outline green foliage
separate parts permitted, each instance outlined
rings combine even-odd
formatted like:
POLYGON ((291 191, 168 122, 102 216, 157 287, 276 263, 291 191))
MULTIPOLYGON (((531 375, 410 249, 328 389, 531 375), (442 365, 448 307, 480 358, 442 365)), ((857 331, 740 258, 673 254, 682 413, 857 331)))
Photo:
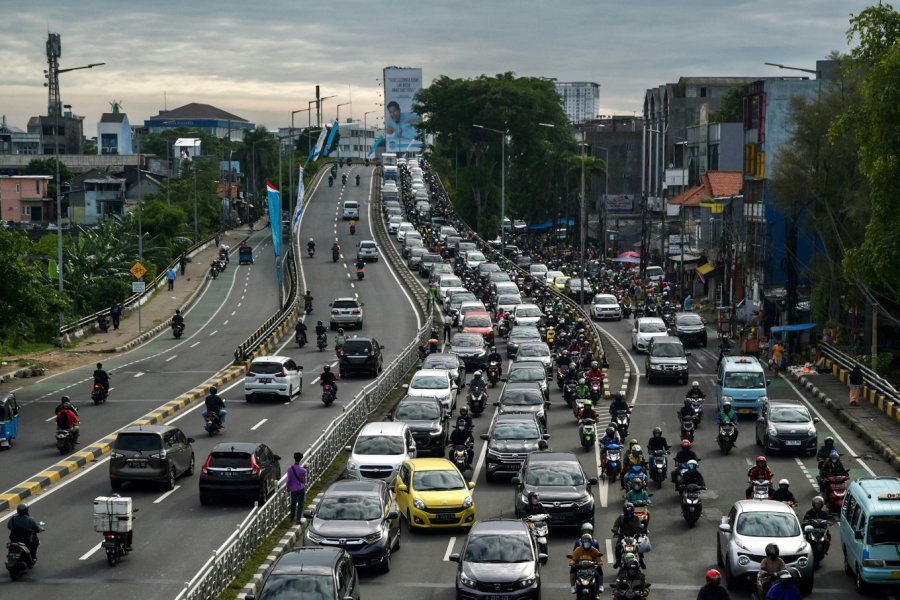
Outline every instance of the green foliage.
MULTIPOLYGON (((57 167, 55 158, 48 158, 46 159, 34 159, 22 170, 22 174, 27 175, 45 175, 53 177, 48 186, 48 196, 55 199, 56 193, 56 169, 57 167)), ((59 162, 59 170, 60 180, 64 183, 71 181, 74 175, 72 172, 64 163, 59 162)), ((66 189, 64 185, 63 190, 66 189)))
MULTIPOLYGON (((875 372, 882 377, 887 377, 891 371, 891 367, 894 357, 892 353, 888 352, 880 352, 875 357, 875 372)), ((867 354, 860 358, 860 362, 871 368, 872 362, 872 354, 867 354)))
POLYGON ((743 86, 737 85, 728 89, 722 97, 718 108, 709 114, 709 122, 725 123, 742 122, 743 118, 743 86))

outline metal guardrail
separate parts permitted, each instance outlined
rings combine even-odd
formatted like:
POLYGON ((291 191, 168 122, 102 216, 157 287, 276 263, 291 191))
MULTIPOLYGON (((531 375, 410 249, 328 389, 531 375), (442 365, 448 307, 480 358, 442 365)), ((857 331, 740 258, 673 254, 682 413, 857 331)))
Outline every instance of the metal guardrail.
POLYGON ((889 382, 872 370, 856 360, 833 345, 825 342, 819 342, 819 347, 823 355, 838 365, 848 370, 852 370, 855 366, 859 365, 863 374, 866 386, 874 390, 896 405, 900 405, 900 392, 889 382))

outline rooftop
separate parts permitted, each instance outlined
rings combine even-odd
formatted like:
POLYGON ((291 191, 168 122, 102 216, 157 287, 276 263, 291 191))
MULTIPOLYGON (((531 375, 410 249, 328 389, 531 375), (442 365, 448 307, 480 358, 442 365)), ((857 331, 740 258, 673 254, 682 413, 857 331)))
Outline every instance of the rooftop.
POLYGON ((172 110, 162 111, 148 120, 152 121, 164 119, 210 119, 227 120, 243 122, 248 122, 243 118, 208 104, 190 103, 172 110))
POLYGON ((742 173, 738 171, 711 171, 701 174, 700 184, 685 191, 670 200, 668 204, 691 206, 699 206, 702 201, 740 195, 743 186, 742 173))

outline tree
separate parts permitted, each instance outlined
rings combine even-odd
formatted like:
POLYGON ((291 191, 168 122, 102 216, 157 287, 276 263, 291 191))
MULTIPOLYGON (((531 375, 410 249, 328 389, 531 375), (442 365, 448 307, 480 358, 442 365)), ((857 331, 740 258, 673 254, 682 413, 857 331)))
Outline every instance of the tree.
MULTIPOLYGON (((39 159, 34 159, 23 169, 22 174, 27 175, 45 175, 55 178, 49 182, 48 190, 48 195, 52 198, 56 197, 56 158, 48 158, 43 160, 39 159)), ((59 171, 60 179, 63 183, 63 190, 66 190, 66 185, 75 176, 72 172, 65 164, 60 161, 59 166, 59 171)))
POLYGON ((742 86, 737 85, 730 87, 722 97, 718 108, 709 114, 709 121, 723 123, 741 122, 743 118, 743 98, 744 94, 742 86))

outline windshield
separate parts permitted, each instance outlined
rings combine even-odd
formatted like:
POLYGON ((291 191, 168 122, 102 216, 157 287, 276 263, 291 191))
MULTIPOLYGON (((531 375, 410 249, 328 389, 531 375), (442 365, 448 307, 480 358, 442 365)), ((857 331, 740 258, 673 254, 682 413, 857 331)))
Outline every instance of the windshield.
POLYGON ((373 435, 358 438, 354 450, 354 454, 365 455, 400 455, 404 454, 406 450, 402 436, 391 436, 373 435))
POLYGON ((802 407, 780 407, 778 408, 773 408, 770 416, 770 420, 775 423, 810 423, 811 419, 807 410, 802 407))
POLYGON ((485 259, 484 255, 478 252, 468 252, 466 256, 466 261, 484 261, 485 259))
POLYGON ((485 264, 479 265, 479 273, 487 273, 500 272, 501 268, 497 264, 493 263, 489 263, 485 264))
POLYGON ((645 322, 640 324, 639 331, 643 333, 662 333, 666 332, 666 328, 664 323, 658 322, 645 322))
POLYGON ((462 282, 459 278, 455 277, 442 277, 440 281, 440 286, 445 288, 456 287, 461 287, 462 282))
POLYGON ((359 306, 358 302, 354 300, 335 300, 332 304, 332 308, 341 309, 347 309, 358 308, 359 306))
POLYGON ((372 343, 370 342, 348 340, 344 345, 344 352, 349 356, 367 356, 372 349, 372 343))
POLYGON ((579 288, 583 286, 587 287, 580 278, 573 278, 568 280, 568 284, 570 288, 579 288))
POLYGON ((510 371, 508 379, 511 382, 536 381, 545 379, 546 375, 545 371, 543 367, 520 367, 510 371))
POLYGON ((669 344, 663 344, 655 343, 652 345, 651 356, 655 357, 680 358, 685 357, 684 349, 682 345, 673 343, 669 344))
POLYGON ((451 346, 467 348, 481 348, 484 344, 483 338, 479 335, 457 335, 452 338, 451 346))
POLYGON ((448 380, 446 376, 430 375, 420 375, 413 378, 410 384, 410 389, 431 389, 435 390, 440 389, 446 389, 448 386, 448 380))
POLYGON ((530 465, 525 475, 525 483, 529 485, 542 486, 579 486, 585 484, 584 476, 580 468, 576 464, 564 462, 548 463, 534 463, 530 465))
POLYGON ((466 301, 476 301, 477 299, 473 293, 469 292, 456 292, 450 295, 450 303, 454 305, 460 304, 466 301))
POLYGON ((540 317, 542 314, 539 308, 532 306, 523 306, 521 307, 517 307, 515 314, 516 318, 523 317, 540 317))
POLYGON ((397 420, 403 421, 407 420, 412 421, 431 421, 440 418, 440 413, 437 404, 433 403, 416 402, 414 403, 401 403, 397 408, 394 417, 397 420))
POLYGON ((530 540, 523 535, 508 535, 492 534, 470 536, 468 541, 463 559, 468 562, 485 563, 513 563, 528 562, 534 560, 530 540))
POLYGON ((509 339, 514 340, 527 340, 540 339, 540 334, 535 328, 514 328, 509 335, 509 339))
POLYGON ((500 305, 515 305, 521 303, 521 297, 517 295, 499 295, 497 303, 500 305))
POLYGON ((543 394, 538 390, 508 390, 503 395, 500 401, 502 405, 513 406, 521 406, 540 405, 543 401, 543 394))
POLYGON ((413 489, 419 492, 430 491, 442 491, 467 489, 467 486, 458 471, 454 470, 426 471, 418 471, 413 474, 413 489))
POLYGON ((258 375, 276 374, 281 372, 283 367, 282 364, 274 362, 253 362, 250 367, 250 371, 258 375))
POLYGON ((700 316, 695 314, 689 314, 682 316, 678 317, 677 324, 682 325, 698 326, 703 324, 702 320, 700 316))
POLYGON ((458 358, 454 355, 430 354, 423 363, 423 368, 432 369, 445 369, 450 370, 457 369, 459 365, 458 358))
POLYGON ((535 424, 526 421, 520 422, 501 422, 496 424, 490 436, 491 440, 526 440, 539 438, 540 434, 535 424))
POLYGON ((723 387, 735 389, 764 389, 766 385, 764 374, 755 372, 730 372, 725 375, 724 380, 723 387))
POLYGON ((490 317, 484 316, 467 316, 464 321, 464 327, 478 327, 482 328, 487 327, 492 327, 492 325, 490 317))
POLYGON ((329 575, 291 574, 278 574, 272 575, 266 580, 264 588, 258 600, 292 600, 298 598, 306 600, 332 600, 336 597, 334 588, 333 577, 329 575))
POLYGON ((549 346, 534 344, 532 345, 524 345, 519 348, 517 357, 549 357, 550 355, 549 346))
POLYGON ((886 545, 900 545, 900 516, 895 515, 874 516, 869 520, 868 535, 868 544, 873 545, 883 544, 886 545))
POLYGON ((327 497, 320 503, 315 515, 317 519, 328 520, 351 520, 364 521, 378 519, 382 516, 382 508, 378 498, 358 496, 348 496, 346 497, 327 497))
POLYGON ((594 304, 603 305, 617 305, 618 301, 613 297, 609 297, 597 296, 594 300, 594 304))
POLYGON ((161 437, 155 434, 134 434, 129 433, 118 435, 115 443, 115 448, 120 451, 141 452, 159 450, 162 446, 161 437))
POLYGON ((766 538, 777 537, 793 537, 801 534, 798 519, 794 514, 755 511, 742 513, 737 520, 736 534, 751 537, 762 537, 766 538))
POLYGON ((661 277, 664 273, 662 268, 657 266, 658 267, 648 267, 646 270, 646 275, 649 279, 649 277, 661 277))

